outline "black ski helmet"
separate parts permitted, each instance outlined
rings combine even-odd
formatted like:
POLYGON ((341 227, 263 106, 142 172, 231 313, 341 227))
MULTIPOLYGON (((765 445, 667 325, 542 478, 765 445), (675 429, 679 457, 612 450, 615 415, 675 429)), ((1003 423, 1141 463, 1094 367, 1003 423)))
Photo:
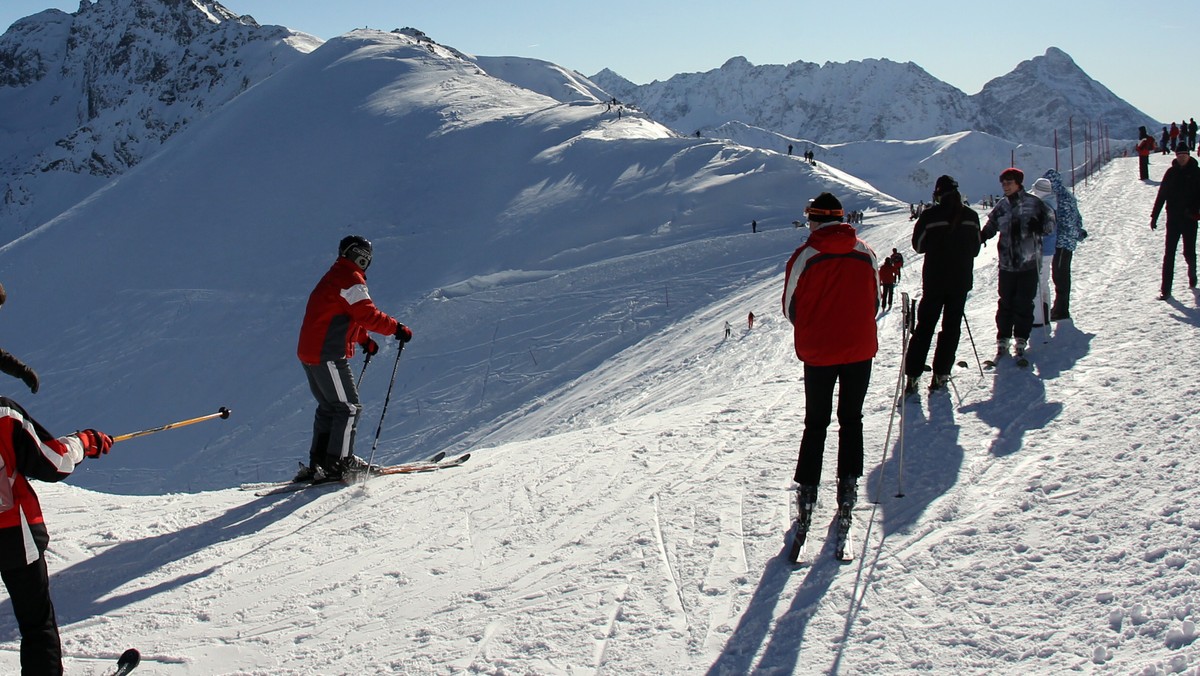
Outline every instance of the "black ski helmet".
POLYGON ((357 265, 365 272, 371 263, 373 249, 371 243, 364 237, 357 235, 351 235, 342 239, 338 247, 339 256, 346 258, 357 265))

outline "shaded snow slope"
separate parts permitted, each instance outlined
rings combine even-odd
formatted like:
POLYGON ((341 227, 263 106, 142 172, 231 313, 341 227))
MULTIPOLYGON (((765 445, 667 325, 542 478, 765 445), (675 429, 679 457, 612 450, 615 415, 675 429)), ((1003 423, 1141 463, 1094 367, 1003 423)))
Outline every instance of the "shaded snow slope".
MULTIPOLYGON (((763 233, 759 260, 725 288, 703 278, 723 272, 692 266, 686 275, 711 295, 544 397, 544 405, 497 432, 551 435, 479 448, 468 465, 443 473, 374 480, 363 489, 319 490, 261 499, 235 489, 190 495, 114 496, 67 485, 40 486, 53 536, 50 565, 70 672, 93 673, 131 644, 142 648, 146 674, 509 673, 849 674, 1195 673, 1199 521, 1193 511, 1200 400, 1194 378, 1200 299, 1178 282, 1175 302, 1154 302, 1162 237, 1143 226, 1157 185, 1136 181, 1136 159, 1115 161, 1077 192, 1090 238, 1076 251, 1072 322, 1058 323, 1047 343, 1036 332, 1029 371, 1004 363, 995 375, 980 376, 965 334, 954 390, 908 400, 902 482, 896 429, 887 436, 901 353, 899 312, 880 315, 881 343, 865 411, 868 471, 856 517, 862 555, 850 566, 833 563, 823 528, 815 530, 815 563, 793 570, 781 560, 790 482, 803 422, 803 387, 779 304, 782 262, 801 238, 789 229, 763 233), (750 309, 760 317, 750 332, 742 321, 750 309)), ((980 256, 968 317, 979 351, 989 352, 996 292, 995 248, 989 245, 980 256)), ((903 215, 868 216, 867 238, 878 251, 906 245, 911 225, 903 215)), ((0 668, 16 669, 15 628, 7 607, 0 609, 0 668)), ((834 450, 831 434, 817 524, 832 518, 834 450)), ((899 290, 917 293, 920 257, 912 254, 899 290)), ((96 464, 120 464, 133 447, 120 445, 96 464)))
MULTIPOLYGON (((845 174, 726 142, 677 138, 658 123, 593 102, 563 103, 489 76, 457 52, 409 35, 360 30, 329 42, 175 138, 169 151, 143 163, 62 216, 0 250, 8 293, 2 345, 40 371, 43 391, 27 401, 52 429, 92 426, 121 434, 230 407, 233 418, 122 444, 123 462, 84 468, 79 484, 118 491, 200 490, 289 474, 308 450, 313 402, 294 353, 307 293, 333 261, 340 237, 359 232, 376 244, 369 285, 377 305, 413 327, 417 338, 404 354, 377 459, 406 459, 469 446, 495 432, 492 420, 512 414, 753 275, 778 248, 747 236, 752 218, 768 229, 790 229, 809 199, 823 190, 836 190, 849 208, 896 207, 895 203, 845 174)), ((379 411, 396 353, 390 339, 362 384, 368 421, 379 411)), ((369 455, 375 427, 360 428, 359 453, 369 455)))

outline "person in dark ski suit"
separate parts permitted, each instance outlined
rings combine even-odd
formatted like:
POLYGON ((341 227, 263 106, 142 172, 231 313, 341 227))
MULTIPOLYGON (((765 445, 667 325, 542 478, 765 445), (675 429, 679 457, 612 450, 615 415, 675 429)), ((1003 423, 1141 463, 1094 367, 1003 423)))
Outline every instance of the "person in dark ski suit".
POLYGON ((21 634, 20 659, 23 676, 62 675, 63 669, 59 632, 49 588, 48 569, 44 553, 50 541, 40 503, 29 480, 56 482, 67 478, 85 457, 96 458, 108 452, 113 442, 110 436, 90 428, 56 439, 15 401, 0 396, 0 544, 0 574, 7 589, 21 634))
POLYGON ((885 259, 884 263, 880 266, 879 271, 881 286, 881 309, 886 310, 890 310, 894 301, 894 288, 897 280, 898 270, 894 258, 889 257, 885 259))
POLYGON ((787 264, 782 304, 785 315, 794 328, 793 337, 796 356, 804 363, 805 421, 794 478, 799 487, 798 500, 803 510, 815 505, 828 427, 831 421, 835 385, 839 386, 837 414, 839 424, 837 477, 839 513, 848 516, 857 498, 857 482, 863 471, 863 408, 878 343, 875 319, 880 304, 877 254, 857 235, 853 227, 841 221, 844 214, 841 203, 831 193, 822 193, 806 208, 811 235, 792 255, 787 264))
POLYGON ((981 248, 981 229, 978 215, 973 209, 963 204, 956 180, 952 176, 944 175, 937 179, 933 192, 934 206, 924 211, 914 226, 912 238, 913 250, 924 255, 922 275, 922 298, 917 308, 916 325, 909 342, 905 363, 906 393, 915 391, 919 377, 924 370, 935 327, 941 316, 941 326, 933 359, 930 389, 940 389, 949 380, 960 336, 966 301, 973 284, 974 260, 981 248))
MULTIPOLYGON (((40 386, 38 375, 33 369, 14 356, 0 348, 0 371, 8 375, 23 381, 32 393, 36 394, 40 386)), ((0 283, 0 308, 6 302, 7 298, 5 287, 0 283)))
POLYGON ((1024 173, 1017 168, 1008 168, 1001 173, 1000 178, 1002 189, 1005 195, 990 212, 981 233, 983 242, 998 236, 999 296, 996 318, 998 354, 1008 353, 1010 339, 1015 339, 1013 349, 1016 356, 1024 356, 1034 320, 1033 305, 1038 283, 1038 267, 1041 257, 1043 235, 1053 232, 1055 215, 1041 200, 1025 191, 1023 184, 1024 173))
POLYGON ((1165 250, 1162 266, 1162 275, 1160 300, 1171 299, 1175 260, 1179 242, 1182 238, 1184 258, 1188 268, 1189 289, 1197 286, 1196 250, 1197 222, 1200 217, 1200 167, 1185 145, 1181 145, 1177 151, 1175 159, 1165 172, 1153 206, 1150 224, 1152 230, 1157 229, 1157 221, 1165 203, 1167 215, 1165 250))
POLYGON ((373 249, 369 240, 357 235, 343 238, 339 244, 337 260, 311 292, 300 333, 297 353, 317 403, 308 465, 302 465, 294 481, 339 481, 348 472, 362 472, 367 463, 353 454, 356 426, 362 409, 356 383, 348 362, 354 356, 357 343, 368 356, 377 353, 378 345, 367 332, 395 336, 403 345, 412 339, 411 329, 376 308, 366 286, 365 273, 371 262, 373 249))

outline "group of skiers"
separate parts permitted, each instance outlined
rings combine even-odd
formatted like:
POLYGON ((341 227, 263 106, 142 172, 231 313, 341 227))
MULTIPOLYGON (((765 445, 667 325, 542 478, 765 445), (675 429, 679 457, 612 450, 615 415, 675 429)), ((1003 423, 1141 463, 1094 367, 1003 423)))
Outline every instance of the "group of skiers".
MULTIPOLYGON (((1023 358, 1035 320, 1035 305, 1042 306, 1041 323, 1069 319, 1071 253, 1086 235, 1074 196, 1065 187, 1057 171, 1049 170, 1036 183, 1036 194, 1025 190, 1023 171, 1010 167, 999 174, 1003 195, 982 224, 976 211, 964 203, 957 181, 947 174, 936 179, 930 206, 922 211, 913 227, 912 249, 924 255, 921 296, 904 366, 906 394, 916 391, 940 316, 941 326, 932 361, 931 391, 943 388, 951 378, 968 296, 973 284, 974 260, 987 241, 996 238, 999 264, 999 294, 996 317, 997 352, 1023 358), (1048 259, 1055 285, 1053 307, 1037 298, 1048 259)), ((810 202, 806 212, 811 234, 786 263, 783 312, 793 326, 794 351, 804 366, 805 418, 795 474, 800 538, 807 532, 816 500, 827 431, 832 418, 834 387, 838 382, 837 555, 841 556, 863 468, 863 407, 877 345, 876 313, 890 308, 893 277, 904 260, 894 248, 881 267, 874 251, 844 219, 841 203, 831 193, 823 193, 810 202)), ((1049 300, 1048 285, 1041 297, 1049 300)))

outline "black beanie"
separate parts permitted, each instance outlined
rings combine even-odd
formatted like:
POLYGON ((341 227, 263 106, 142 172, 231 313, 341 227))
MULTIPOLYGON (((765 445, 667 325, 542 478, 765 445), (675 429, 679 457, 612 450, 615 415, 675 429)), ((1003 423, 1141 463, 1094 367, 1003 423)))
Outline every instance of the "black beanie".
POLYGON ((844 214, 842 205, 838 199, 829 192, 824 192, 819 195, 811 202, 806 210, 806 214, 810 222, 819 222, 840 221, 844 214))
POLYGON ((933 194, 935 198, 941 195, 958 190, 958 183, 954 178, 948 175, 943 175, 937 179, 934 189, 933 194))

